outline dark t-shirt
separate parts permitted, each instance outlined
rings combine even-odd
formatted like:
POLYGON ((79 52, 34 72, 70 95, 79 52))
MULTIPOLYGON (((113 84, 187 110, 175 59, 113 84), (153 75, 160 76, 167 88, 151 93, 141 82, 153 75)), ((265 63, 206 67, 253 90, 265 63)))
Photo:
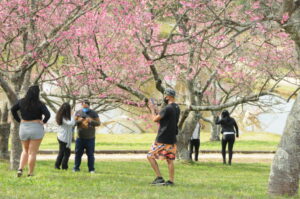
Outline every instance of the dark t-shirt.
POLYGON ((235 132, 237 137, 239 136, 239 130, 236 122, 234 118, 228 117, 230 118, 225 118, 219 119, 219 118, 218 116, 215 123, 218 124, 220 124, 222 128, 222 129, 221 133, 223 134, 225 132, 235 132))
POLYGON ((76 112, 76 117, 91 118, 93 119, 93 122, 89 124, 89 123, 84 120, 83 122, 77 123, 77 125, 78 137, 84 139, 91 139, 95 138, 95 133, 96 131, 95 126, 101 125, 100 124, 99 117, 97 113, 93 110, 90 109, 87 113, 86 111, 86 113, 81 110, 76 112))
POLYGON ((46 105, 41 102, 30 108, 30 110, 26 110, 22 104, 22 99, 21 99, 11 108, 12 114, 14 118, 17 122, 21 122, 21 119, 22 118, 23 120, 42 120, 42 115, 44 115, 43 123, 44 122, 46 124, 50 117, 50 113, 46 106, 46 105), (18 111, 20 111, 22 117, 20 118, 17 112, 18 111))
POLYGON ((159 120, 160 125, 156 139, 156 142, 167 144, 172 144, 176 143, 176 136, 178 133, 178 126, 177 126, 179 119, 180 114, 180 110, 179 106, 175 103, 171 103, 173 104, 168 104, 166 107, 161 110, 159 114, 161 118, 160 122, 159 120))

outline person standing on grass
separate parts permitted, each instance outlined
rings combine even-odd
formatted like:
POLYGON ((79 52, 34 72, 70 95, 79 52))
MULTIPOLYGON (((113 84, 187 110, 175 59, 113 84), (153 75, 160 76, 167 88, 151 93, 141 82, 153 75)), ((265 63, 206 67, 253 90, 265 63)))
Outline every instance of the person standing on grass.
POLYGON ((20 160, 20 164, 17 172, 17 176, 20 177, 22 176, 24 167, 28 163, 29 170, 28 177, 33 176, 36 160, 36 156, 40 145, 44 136, 44 124, 46 124, 50 117, 50 113, 45 104, 40 101, 39 96, 40 91, 39 87, 35 85, 30 87, 27 92, 24 98, 20 100, 11 108, 12 114, 15 120, 20 123, 19 134, 22 146, 22 152, 20 160), (21 119, 18 114, 18 111, 20 111, 21 119), (41 117, 44 116, 44 118, 41 117))
POLYGON ((198 121, 191 137, 190 144, 190 159, 192 159, 192 155, 194 150, 192 149, 195 149, 195 161, 198 161, 198 157, 200 145, 200 126, 201 126, 199 122, 198 121))
POLYGON ((71 107, 69 103, 63 103, 61 107, 59 109, 56 115, 56 121, 59 126, 59 128, 57 138, 59 145, 59 151, 55 164, 55 168, 60 170, 60 165, 63 170, 67 170, 68 168, 68 163, 71 152, 71 147, 73 132, 73 128, 75 125, 75 121, 74 117, 71 116, 71 107))
POLYGON ((154 122, 159 122, 160 125, 156 139, 152 146, 150 151, 148 153, 147 158, 151 165, 157 177, 150 185, 174 185, 174 163, 176 152, 176 136, 178 133, 178 126, 177 126, 179 119, 180 114, 180 110, 179 106, 175 103, 175 99, 176 93, 173 89, 167 88, 164 93, 165 94, 164 101, 167 105, 161 110, 159 114, 156 113, 156 109, 152 103, 150 103, 150 107, 152 118, 154 122), (166 183, 164 180, 159 169, 156 159, 160 159, 162 160, 166 159, 168 165, 169 175, 169 179, 166 183))
POLYGON ((222 150, 223 164, 226 164, 226 145, 228 144, 229 159, 228 164, 231 165, 232 161, 233 150, 233 146, 235 141, 235 133, 237 138, 239 137, 239 130, 236 122, 234 118, 232 118, 227 110, 224 110, 221 115, 222 116, 220 120, 218 115, 215 123, 219 125, 221 125, 222 129, 221 134, 222 132, 222 138, 221 142, 222 146, 222 150))
POLYGON ((85 149, 88 159, 88 164, 89 172, 91 173, 95 173, 94 163, 95 159, 94 157, 95 145, 95 127, 100 125, 100 121, 98 115, 94 110, 90 109, 90 101, 86 100, 82 102, 82 109, 77 112, 76 111, 75 118, 78 132, 78 136, 76 140, 75 153, 75 165, 73 169, 74 172, 80 171, 80 169, 81 159, 85 149))

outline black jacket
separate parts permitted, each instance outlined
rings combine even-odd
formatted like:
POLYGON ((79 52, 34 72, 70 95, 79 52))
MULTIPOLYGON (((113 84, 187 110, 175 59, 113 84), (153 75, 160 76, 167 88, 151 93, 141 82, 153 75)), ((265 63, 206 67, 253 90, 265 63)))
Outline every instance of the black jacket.
POLYGON ((236 137, 239 137, 239 131, 236 121, 235 122, 234 118, 228 117, 220 119, 219 118, 218 116, 215 122, 215 124, 220 124, 222 128, 221 134, 222 133, 223 135, 223 132, 234 132, 236 133, 236 137))

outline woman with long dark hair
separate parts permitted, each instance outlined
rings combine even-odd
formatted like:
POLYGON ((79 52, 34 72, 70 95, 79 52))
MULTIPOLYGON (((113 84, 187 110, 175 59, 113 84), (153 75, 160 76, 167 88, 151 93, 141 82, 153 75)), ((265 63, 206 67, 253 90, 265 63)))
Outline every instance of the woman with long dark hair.
POLYGON ((48 121, 50 117, 50 113, 44 103, 40 102, 39 95, 40 91, 39 87, 35 85, 30 87, 27 92, 24 98, 18 101, 11 109, 13 116, 16 121, 20 123, 19 135, 22 145, 22 151, 19 168, 17 174, 18 177, 21 177, 25 166, 28 162, 29 171, 27 176, 33 176, 34 169, 36 160, 36 155, 39 149, 40 144, 44 136, 44 124, 48 121), (20 111, 21 119, 18 114, 18 111, 20 111))
POLYGON ((58 139, 59 147, 59 151, 55 164, 55 168, 59 170, 61 165, 62 169, 67 170, 68 168, 68 163, 71 152, 71 145, 73 133, 73 128, 75 124, 75 120, 74 117, 71 117, 71 107, 69 103, 64 103, 59 109, 56 115, 56 121, 60 128, 58 132, 57 139, 58 139))
POLYGON ((239 137, 239 130, 236 122, 234 118, 232 118, 227 110, 224 110, 221 115, 222 117, 220 120, 218 116, 215 123, 221 125, 222 129, 221 134, 222 132, 222 139, 221 144, 222 142, 222 148, 223 164, 226 164, 226 145, 228 144, 229 159, 228 164, 231 165, 232 159, 233 150, 233 146, 235 141, 235 133, 237 138, 239 137))

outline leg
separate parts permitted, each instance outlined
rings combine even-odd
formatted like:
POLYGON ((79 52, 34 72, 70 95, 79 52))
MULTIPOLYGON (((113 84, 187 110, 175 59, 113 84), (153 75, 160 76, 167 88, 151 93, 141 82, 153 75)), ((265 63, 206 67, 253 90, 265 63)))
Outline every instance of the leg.
POLYGON ((83 140, 79 138, 76 139, 75 154, 75 164, 74 169, 75 171, 79 171, 80 169, 81 159, 84 152, 84 147, 83 140))
POLYGON ((22 152, 20 160, 19 169, 23 169, 27 163, 28 161, 29 144, 29 142, 31 141, 27 140, 25 141, 21 141, 22 145, 22 152))
POLYGON ((64 143, 59 140, 58 139, 59 146, 59 150, 57 158, 55 164, 55 168, 60 169, 60 166, 62 162, 64 154, 65 147, 64 144, 66 143, 64 143))
POLYGON ((221 143, 222 141, 222 150, 223 164, 226 164, 226 148, 227 142, 223 137, 221 143))
POLYGON ((95 160, 94 156, 95 144, 95 138, 86 140, 87 141, 86 146, 86 154, 88 158, 88 164, 89 172, 93 171, 95 170, 94 165, 95 160))
POLYGON ((169 172, 169 180, 172 182, 174 182, 174 176, 175 170, 174 165, 174 161, 172 160, 167 159, 168 168, 169 172))
POLYGON ((156 161, 153 157, 147 156, 147 158, 150 163, 150 164, 154 171, 157 177, 162 177, 162 176, 159 169, 158 165, 156 161))
POLYGON ((193 142, 194 141, 190 140, 189 153, 191 161, 192 160, 193 148, 193 142))
POLYGON ((198 161, 198 157, 200 144, 200 140, 198 139, 194 141, 196 142, 194 144, 195 148, 195 161, 198 161))
POLYGON ((63 155, 61 168, 67 170, 68 168, 68 164, 71 153, 71 149, 69 148, 67 148, 67 143, 63 143, 64 151, 63 155))
POLYGON ((67 170, 68 168, 68 164, 69 158, 71 154, 71 149, 66 147, 65 149, 63 158, 62 163, 62 169, 67 170))
POLYGON ((233 154, 233 147, 235 140, 234 134, 232 137, 231 135, 231 139, 230 139, 228 144, 229 158, 229 165, 231 165, 232 158, 233 154))
POLYGON ((29 147, 29 175, 32 175, 33 173, 36 161, 36 156, 39 149, 39 147, 42 141, 42 139, 39 139, 35 140, 30 140, 29 147))

